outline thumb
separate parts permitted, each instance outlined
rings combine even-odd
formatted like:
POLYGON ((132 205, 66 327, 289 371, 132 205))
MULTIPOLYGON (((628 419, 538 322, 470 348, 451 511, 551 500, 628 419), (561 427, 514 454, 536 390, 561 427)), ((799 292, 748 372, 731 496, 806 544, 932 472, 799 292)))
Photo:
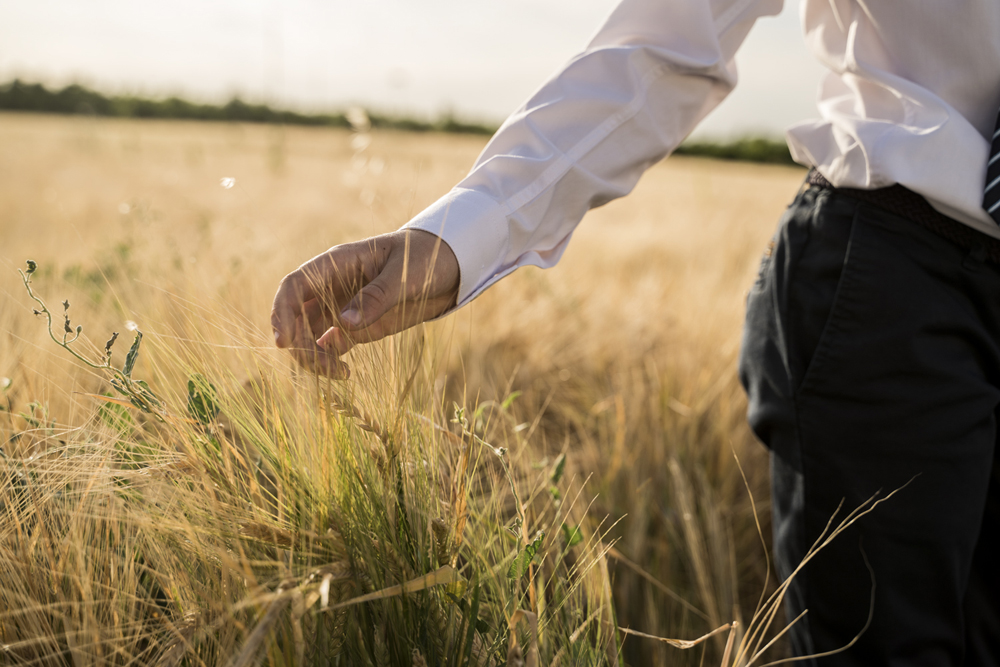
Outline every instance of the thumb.
POLYGON ((339 317, 341 325, 350 330, 355 330, 367 327, 377 321, 391 309, 397 305, 400 299, 401 287, 401 272, 392 270, 384 270, 355 296, 341 312, 339 317))

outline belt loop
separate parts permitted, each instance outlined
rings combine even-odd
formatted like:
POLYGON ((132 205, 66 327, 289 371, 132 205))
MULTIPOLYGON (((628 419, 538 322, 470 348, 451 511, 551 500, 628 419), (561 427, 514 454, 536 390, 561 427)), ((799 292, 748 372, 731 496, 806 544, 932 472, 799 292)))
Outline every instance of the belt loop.
POLYGON ((807 177, 810 184, 839 193, 874 206, 889 213, 905 218, 946 239, 969 253, 963 263, 964 268, 972 270, 987 262, 1000 265, 1000 240, 939 212, 921 195, 899 184, 873 189, 861 189, 846 187, 835 187, 814 168, 807 177))
POLYGON ((786 208, 789 208, 795 204, 811 184, 810 177, 815 169, 814 167, 810 167, 805 176, 792 201, 788 204, 786 208))

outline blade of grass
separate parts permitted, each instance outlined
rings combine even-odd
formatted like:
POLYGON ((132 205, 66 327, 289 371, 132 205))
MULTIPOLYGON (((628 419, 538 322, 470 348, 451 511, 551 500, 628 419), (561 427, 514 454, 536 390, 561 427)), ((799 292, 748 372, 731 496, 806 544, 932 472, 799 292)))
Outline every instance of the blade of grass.
POLYGON ((386 588, 379 591, 357 597, 328 607, 331 611, 365 602, 393 597, 412 592, 416 592, 440 585, 455 583, 463 580, 462 576, 449 565, 446 565, 428 574, 411 580, 402 584, 386 588))

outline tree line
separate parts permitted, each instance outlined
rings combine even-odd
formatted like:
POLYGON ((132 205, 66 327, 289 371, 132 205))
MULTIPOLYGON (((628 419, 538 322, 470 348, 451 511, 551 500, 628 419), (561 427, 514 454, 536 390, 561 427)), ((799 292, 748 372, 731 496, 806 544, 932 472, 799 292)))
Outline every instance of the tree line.
MULTIPOLYGON (((239 122, 350 128, 351 124, 343 112, 311 114, 273 108, 263 104, 252 104, 235 97, 224 105, 200 104, 177 97, 154 99, 131 96, 108 96, 77 84, 71 84, 59 90, 50 90, 41 84, 24 82, 17 79, 0 86, 0 110, 9 111, 130 118, 144 118, 239 122)), ((728 142, 684 142, 674 154, 774 164, 794 164, 784 141, 766 137, 747 137, 728 142)), ((384 115, 368 111, 371 127, 420 132, 434 131, 465 134, 492 135, 497 128, 489 125, 461 121, 448 114, 432 122, 384 115)))

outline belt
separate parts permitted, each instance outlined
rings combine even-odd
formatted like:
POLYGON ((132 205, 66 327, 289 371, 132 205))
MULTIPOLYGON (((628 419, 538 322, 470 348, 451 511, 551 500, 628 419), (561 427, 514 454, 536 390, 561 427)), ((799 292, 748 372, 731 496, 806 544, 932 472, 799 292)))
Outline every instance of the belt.
POLYGON ((913 221, 964 249, 970 251, 978 260, 1000 264, 1000 239, 994 238, 943 214, 933 208, 923 196, 899 184, 871 190, 835 187, 815 169, 811 169, 807 177, 807 182, 816 187, 830 190, 872 205, 885 211, 913 221))

